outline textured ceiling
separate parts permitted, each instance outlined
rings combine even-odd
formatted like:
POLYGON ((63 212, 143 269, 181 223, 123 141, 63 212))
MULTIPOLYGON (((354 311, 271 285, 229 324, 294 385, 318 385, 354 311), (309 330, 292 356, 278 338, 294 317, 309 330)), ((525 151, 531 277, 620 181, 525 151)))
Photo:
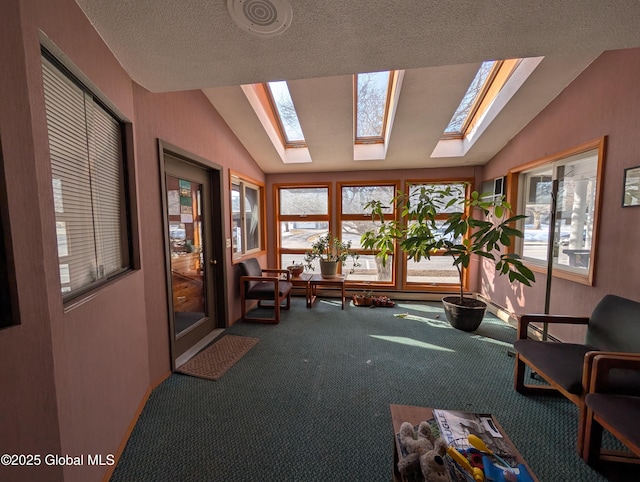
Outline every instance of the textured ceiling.
POLYGON ((267 39, 251 35, 231 21, 226 0, 110 0, 75 0, 135 82, 154 92, 202 89, 265 172, 384 169, 485 163, 604 50, 640 46, 640 3, 636 0, 600 1, 455 1, 451 0, 397 1, 291 0, 293 19, 291 27, 280 36, 267 39), (546 57, 465 157, 430 159, 433 149, 482 60, 540 56, 546 57), (352 73, 404 68, 406 71, 386 160, 377 161, 353 161, 352 73), (239 85, 278 79, 288 80, 313 162, 306 164, 283 164, 258 121, 239 85))

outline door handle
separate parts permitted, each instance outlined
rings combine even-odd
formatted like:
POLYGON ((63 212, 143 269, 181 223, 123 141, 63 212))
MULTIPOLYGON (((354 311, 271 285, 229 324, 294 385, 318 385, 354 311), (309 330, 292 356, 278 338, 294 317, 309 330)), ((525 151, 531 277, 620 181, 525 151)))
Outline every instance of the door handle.
POLYGON ((217 260, 213 259, 209 261, 210 263, 210 265, 217 265, 217 260))

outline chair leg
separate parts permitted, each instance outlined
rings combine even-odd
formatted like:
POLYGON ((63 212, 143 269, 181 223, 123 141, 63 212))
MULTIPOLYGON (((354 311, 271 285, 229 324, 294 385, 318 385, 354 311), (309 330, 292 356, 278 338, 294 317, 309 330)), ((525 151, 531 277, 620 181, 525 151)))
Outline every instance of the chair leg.
POLYGON ((246 306, 245 293, 244 286, 245 285, 241 284, 241 291, 240 295, 241 299, 241 317, 243 321, 246 320, 246 306))
POLYGON ((594 416, 593 411, 585 407, 585 413, 582 435, 582 457, 587 464, 593 464, 598 461, 601 448, 603 428, 595 419, 594 416))
POLYGON ((280 322, 280 311, 281 307, 280 304, 280 300, 275 300, 274 307, 275 312, 274 315, 274 323, 276 323, 276 324, 280 322))
MULTIPOLYGON (((585 443, 586 445, 585 438, 586 434, 587 416, 589 411, 586 406, 583 398, 578 406, 579 410, 578 426, 577 445, 577 449, 578 455, 582 456, 584 451, 585 443)), ((593 416, 591 419, 593 420, 593 416)))
POLYGON ((525 370, 525 363, 521 359, 518 353, 515 354, 514 379, 514 386, 515 390, 519 393, 526 393, 526 390, 524 382, 525 370))

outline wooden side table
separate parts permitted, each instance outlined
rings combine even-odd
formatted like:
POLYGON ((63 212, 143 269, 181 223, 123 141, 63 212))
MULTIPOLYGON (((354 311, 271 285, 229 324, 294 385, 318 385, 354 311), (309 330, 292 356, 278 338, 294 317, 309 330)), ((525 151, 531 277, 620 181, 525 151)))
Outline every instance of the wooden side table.
POLYGON ((311 308, 312 305, 311 300, 311 289, 310 280, 314 275, 310 273, 303 272, 298 276, 294 277, 293 275, 290 279, 290 281, 294 287, 300 288, 304 288, 305 292, 306 304, 307 308, 311 308))
POLYGON ((333 289, 338 288, 341 292, 341 304, 343 311, 345 306, 346 292, 345 287, 346 275, 337 275, 334 277, 326 278, 319 274, 313 274, 309 280, 310 290, 310 295, 308 299, 308 306, 313 306, 317 298, 317 291, 319 285, 324 288, 333 289))

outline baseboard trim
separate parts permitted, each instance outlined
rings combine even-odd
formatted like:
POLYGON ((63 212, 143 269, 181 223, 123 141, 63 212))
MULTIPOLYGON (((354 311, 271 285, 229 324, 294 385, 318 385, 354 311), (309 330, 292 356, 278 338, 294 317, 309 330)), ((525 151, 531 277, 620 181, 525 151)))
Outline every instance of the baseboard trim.
POLYGON ((145 393, 123 438, 115 454, 113 466, 108 467, 103 478, 103 482, 108 482, 113 474, 126 445, 139 418, 153 390, 170 376, 172 372, 168 372, 151 384, 145 393))
MULTIPOLYGON (((495 303, 481 294, 477 294, 476 297, 487 304, 487 310, 510 325, 517 329, 518 325, 518 320, 516 315, 505 308, 495 303)), ((542 339, 543 330, 539 327, 529 323, 528 330, 528 337, 539 340, 542 339)), ((561 342, 561 340, 547 333, 547 339, 550 341, 561 342)))

